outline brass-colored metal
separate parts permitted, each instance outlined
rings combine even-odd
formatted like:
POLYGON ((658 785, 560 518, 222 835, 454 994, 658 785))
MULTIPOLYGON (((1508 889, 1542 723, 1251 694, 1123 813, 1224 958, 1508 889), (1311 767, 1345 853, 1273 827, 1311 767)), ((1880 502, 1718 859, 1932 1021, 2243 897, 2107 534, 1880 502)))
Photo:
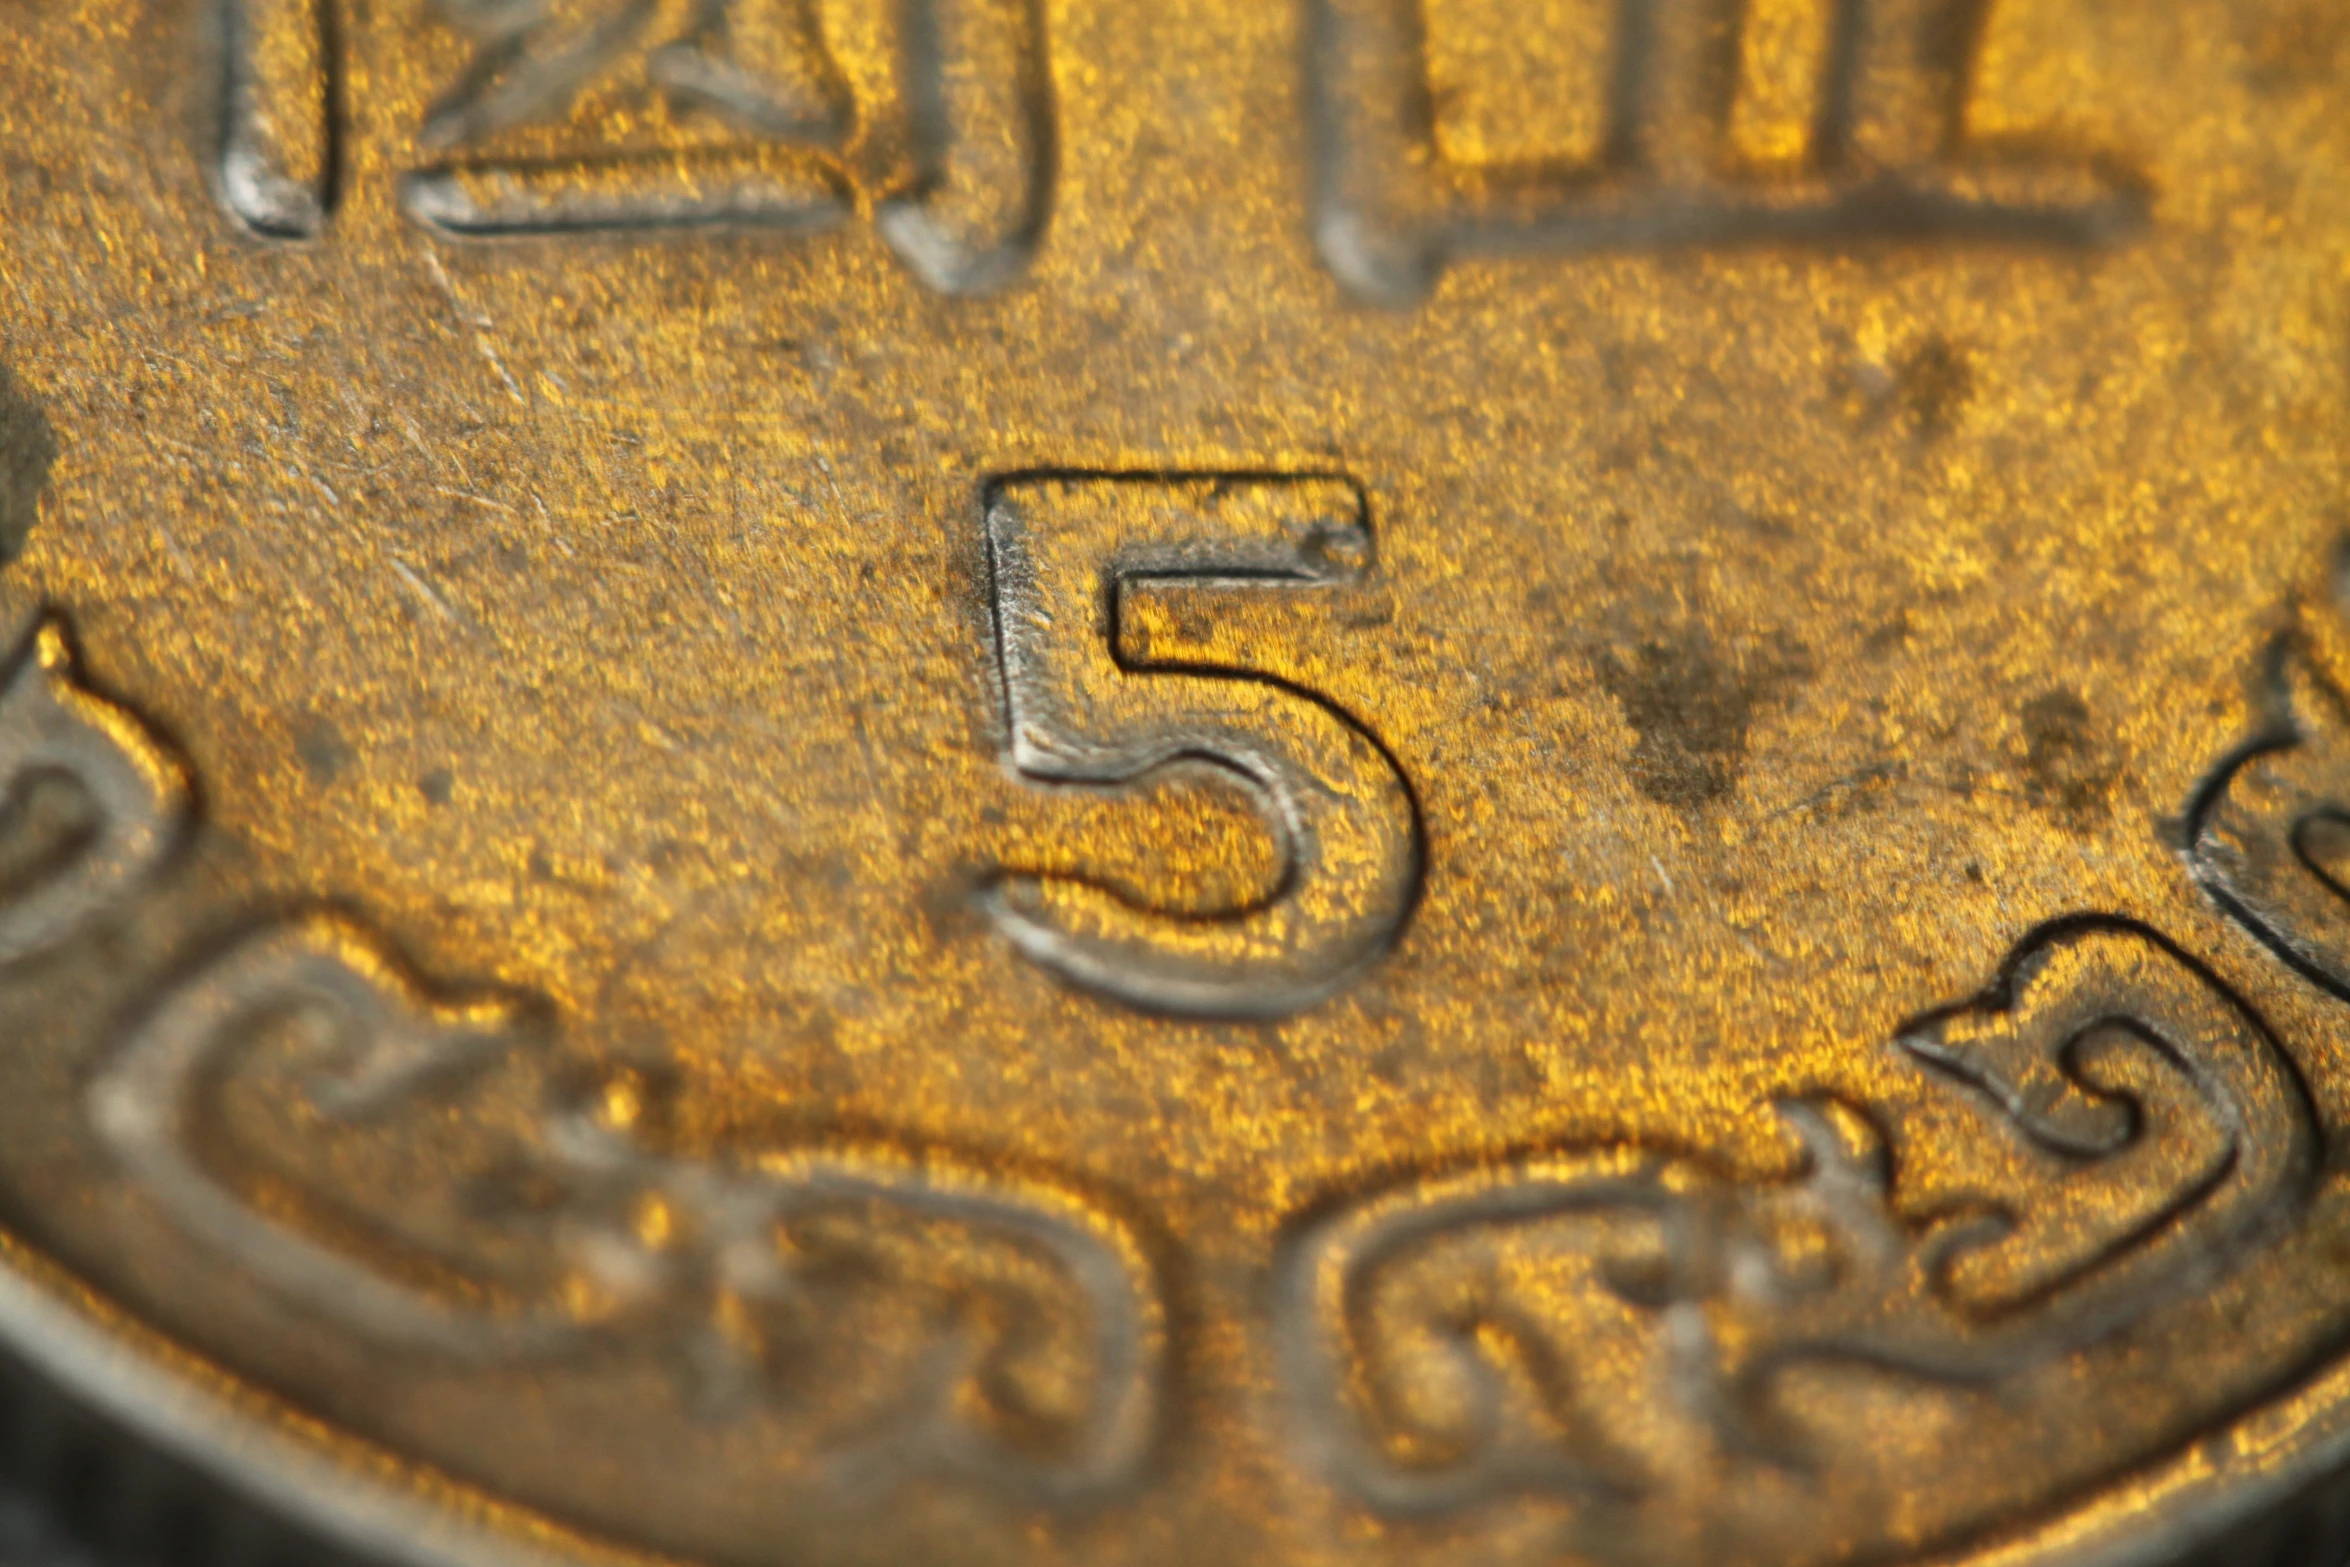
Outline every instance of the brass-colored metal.
POLYGON ((2271 1504, 2350 1441, 2350 1194, 2331 1151, 2350 1112, 2350 608, 2341 561, 2350 380, 2350 10, 2329 0, 827 0, 56 0, 11 11, 0 98, 0 785, 0 1335, 73 1389, 276 1506, 405 1561, 1337 1566, 2147 1561, 2271 1504))

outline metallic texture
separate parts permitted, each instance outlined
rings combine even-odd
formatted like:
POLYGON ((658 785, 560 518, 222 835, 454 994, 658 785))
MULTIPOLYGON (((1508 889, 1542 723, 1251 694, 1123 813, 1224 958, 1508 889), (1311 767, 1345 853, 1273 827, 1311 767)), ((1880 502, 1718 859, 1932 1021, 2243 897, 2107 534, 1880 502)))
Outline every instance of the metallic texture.
POLYGON ((36 1550, 258 1563, 265 1549, 424 1564, 1442 1567, 2025 1567, 2338 1558, 2350 1433, 2350 561, 2350 8, 2301 0, 42 0, 0 26, 0 1312, 10 1473, 49 1509, 36 1550))

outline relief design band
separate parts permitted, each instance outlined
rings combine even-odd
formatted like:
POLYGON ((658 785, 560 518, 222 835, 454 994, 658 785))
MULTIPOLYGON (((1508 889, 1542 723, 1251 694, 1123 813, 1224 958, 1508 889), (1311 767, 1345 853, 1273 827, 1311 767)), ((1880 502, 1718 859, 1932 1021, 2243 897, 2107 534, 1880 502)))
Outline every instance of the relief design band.
POLYGON ((655 1560, 760 1567, 911 1561, 1056 1567, 1803 1567, 2151 1564, 2279 1504, 2350 1450, 2350 1196, 2338 1145, 2350 1111, 2350 124, 2350 11, 2310 0, 510 0, 190 0, 162 20, 65 0, 22 15, 0 85, 0 726, 0 1341, 251 1499, 406 1567, 655 1560))
MULTIPOLYGON (((1981 994, 1914 1017, 1889 1044, 1940 1092, 1970 1097, 2038 1163, 2036 1183, 1928 1212, 1907 1204, 1875 1109, 1826 1096, 1776 1106, 1801 1154, 1793 1176, 1771 1182, 1629 1143, 1561 1146, 1420 1175, 1302 1212, 1287 1224, 1264 1320, 1291 1450, 1346 1503, 1387 1518, 1433 1517, 1535 1495, 1565 1503, 1579 1545, 1642 1560, 1704 1559, 1869 1454, 1870 1432, 1822 1424, 1780 1394, 1804 1367, 1833 1366, 1893 1385, 2012 1390, 2211 1289, 2292 1230, 2317 1178, 2324 1140, 2298 1062, 2196 957, 2135 921, 2081 912, 2029 934, 1981 994), (1637 1402, 1591 1396, 1587 1360, 1626 1352, 1654 1379, 1637 1402)), ((810 1484, 855 1499, 924 1479, 973 1487, 1014 1506, 1086 1510, 1148 1484, 1172 1397, 1166 1286, 1147 1240, 1113 1209, 937 1151, 868 1139, 681 1154, 657 1075, 525 1063, 542 1096, 521 1108, 481 1083, 557 1048, 541 1003, 430 989, 374 933, 330 912, 264 918, 149 999, 83 1089, 90 1131, 165 1217, 257 1285, 385 1351, 550 1374, 616 1357, 656 1367, 697 1422, 781 1410, 810 1484), (465 1204, 494 1242, 436 1251, 403 1234, 377 1194, 305 1181, 237 1140, 228 1101, 269 1075, 320 1137, 422 1114, 454 1123, 473 1163, 465 1204)), ((0 698, 0 770, 67 781, 83 823, 36 860, 1 912, 16 963, 74 944, 164 888, 190 789, 167 744, 80 680, 63 623, 37 623, 0 698)), ((2188 815, 2188 865, 2212 897, 2320 985, 2342 986, 2326 945, 2349 900, 2306 841, 2350 809, 2350 771, 2327 761, 2348 698, 2318 670, 2350 615, 2322 605, 2317 633, 2280 640, 2268 663, 2273 719, 2210 777, 2188 815)), ((1046 628, 1031 518, 1107 506, 1170 531, 1110 580, 1240 571, 1249 549, 1223 542, 1245 519, 1259 530, 1257 590, 1323 579, 1300 559, 1365 562, 1359 492, 1338 481, 1241 476, 1014 478, 984 492, 1003 612, 1046 628)), ((1134 1006, 1217 1005, 1235 994, 1237 964, 1143 911, 1111 912, 1113 935, 1062 936, 988 892, 1014 950, 1134 1006)), ((1155 755, 1205 752, 1244 772, 1272 706, 1203 730, 1159 728, 1155 755)), ((1225 919, 1216 940, 1315 965, 1329 937, 1249 940, 1254 911, 1225 919)), ((1047 706, 1019 769, 1054 778, 1047 706)), ((1154 748, 1100 752, 1111 779, 1148 769, 1154 748)), ((1276 819, 1297 813, 1277 770, 1257 785, 1276 819)), ((1003 631, 1007 690, 1036 677, 1003 631)), ((1055 550, 1120 555, 1078 528, 1055 550)))
MULTIPOLYGON (((1979 59, 2022 7, 1979 0, 1567 0, 1560 19, 1472 0, 1425 9, 1412 0, 1316 0, 1304 9, 1306 119, 1313 147, 1312 222, 1324 262, 1364 299, 1411 303, 1453 256, 1770 240, 1821 243, 1903 237, 2093 247, 2127 238, 2145 219, 2143 183, 2113 151, 1979 134, 1968 108, 1979 59)), ((639 1, 563 10, 449 0, 438 21, 466 38, 465 61, 411 130, 420 163, 401 177, 401 207, 426 229, 468 237, 831 227, 865 210, 898 253, 929 285, 952 293, 997 288, 1016 278, 1046 236, 1058 134, 1041 0, 713 0, 690 6, 639 1)), ((226 211, 257 236, 303 242, 326 234, 342 178, 348 88, 330 8, 307 0, 223 0, 215 19, 220 98, 212 177, 226 211)))

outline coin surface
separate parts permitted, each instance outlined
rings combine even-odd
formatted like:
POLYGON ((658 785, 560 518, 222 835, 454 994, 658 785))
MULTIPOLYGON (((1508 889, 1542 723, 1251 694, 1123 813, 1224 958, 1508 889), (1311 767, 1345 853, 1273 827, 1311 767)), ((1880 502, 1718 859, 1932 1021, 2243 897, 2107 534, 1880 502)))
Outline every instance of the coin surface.
POLYGON ((2350 1186, 2332 1149, 2350 1109, 2349 8, 2324 0, 760 0, 27 0, 0 68, 0 787, 0 1339, 79 1399, 317 1533, 404 1563, 1632 1564, 2150 1561, 2262 1512, 2350 1455, 2350 1186))

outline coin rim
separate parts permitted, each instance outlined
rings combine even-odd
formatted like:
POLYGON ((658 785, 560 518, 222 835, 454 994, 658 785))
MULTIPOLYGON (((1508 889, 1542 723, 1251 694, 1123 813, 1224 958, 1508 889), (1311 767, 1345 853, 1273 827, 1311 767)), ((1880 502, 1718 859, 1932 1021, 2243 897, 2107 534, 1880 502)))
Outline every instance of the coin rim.
MULTIPOLYGON (((320 1533, 336 1546, 404 1567, 638 1567, 689 1560, 599 1538, 542 1511, 299 1412, 279 1397, 184 1349, 14 1235, 0 1230, 0 1339, 67 1395, 286 1524, 320 1533), (302 1424, 382 1468, 373 1476, 300 1432, 302 1424), (507 1514, 522 1530, 470 1513, 507 1514), (445 1487, 455 1508, 427 1493, 445 1487), (518 1537, 526 1530, 554 1546, 518 1537)), ((2281 1513, 2326 1477, 2350 1467, 2350 1356, 2344 1354, 2283 1394, 2187 1441, 2183 1448, 2118 1475, 2074 1504, 1995 1540, 1914 1559, 1921 1567, 2155 1567, 2281 1513), (2260 1442, 2246 1428, 2265 1420, 2285 1427, 2280 1436, 2260 1442)))

